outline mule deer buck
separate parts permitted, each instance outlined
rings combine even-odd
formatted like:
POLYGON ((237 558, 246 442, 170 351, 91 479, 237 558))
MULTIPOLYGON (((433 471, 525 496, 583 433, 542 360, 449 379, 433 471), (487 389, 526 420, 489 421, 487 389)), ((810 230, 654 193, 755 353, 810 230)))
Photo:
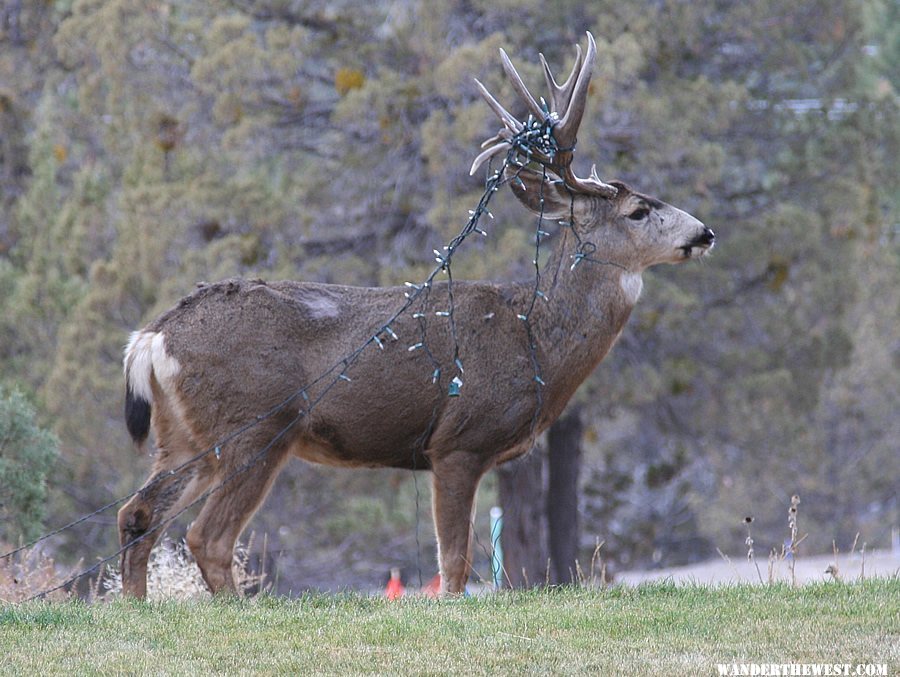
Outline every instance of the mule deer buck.
MULTIPOLYGON (((469 574, 473 502, 480 479, 490 468, 528 452, 536 435, 548 427, 618 338, 642 290, 641 271, 655 264, 681 262, 704 255, 714 244, 714 233, 691 215, 618 182, 603 183, 594 169, 586 179, 575 175, 570 163, 585 105, 596 48, 590 33, 585 57, 578 46, 575 67, 566 82, 558 85, 542 57, 549 95, 549 117, 560 152, 535 158, 550 174, 520 168, 510 188, 526 208, 549 219, 566 219, 543 272, 541 291, 550 302, 535 304, 527 328, 520 315, 533 299, 534 283, 457 282, 452 285, 455 332, 442 320, 428 324, 428 350, 408 350, 408 341, 385 340, 357 355, 343 380, 331 390, 321 381, 297 393, 370 337, 403 301, 405 288, 365 288, 289 281, 269 282, 233 279, 202 287, 132 336, 125 351, 126 423, 135 442, 142 447, 152 426, 158 451, 152 474, 140 492, 118 512, 125 594, 145 596, 148 555, 167 520, 225 480, 220 490, 210 493, 187 533, 187 542, 211 591, 235 590, 231 569, 234 544, 289 456, 341 467, 388 467, 432 471, 433 505, 443 595, 463 592, 469 574), (448 377, 432 378, 435 364, 452 365, 457 340, 466 380, 459 397, 448 397, 448 377), (242 425, 246 429, 210 455, 202 452, 242 425), (533 357, 540 364, 541 378, 536 378, 533 357)), ((472 168, 508 148, 508 141, 524 126, 477 83, 482 95, 504 124, 472 168)), ((532 115, 548 118, 501 49, 504 70, 532 115)), ((417 309, 430 317, 449 304, 447 282, 435 283, 417 309)), ((421 315, 405 313, 392 322, 392 336, 417 337, 421 315)))

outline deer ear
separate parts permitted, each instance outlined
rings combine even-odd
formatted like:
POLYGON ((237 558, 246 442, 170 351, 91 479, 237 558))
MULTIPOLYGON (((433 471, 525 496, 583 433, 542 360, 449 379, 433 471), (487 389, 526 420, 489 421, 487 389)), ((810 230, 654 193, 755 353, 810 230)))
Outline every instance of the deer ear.
POLYGON ((560 219, 568 216, 572 208, 572 204, 575 194, 569 192, 559 180, 552 174, 547 173, 545 181, 542 174, 524 169, 511 178, 510 186, 514 194, 525 207, 536 214, 540 214, 549 219, 560 219))

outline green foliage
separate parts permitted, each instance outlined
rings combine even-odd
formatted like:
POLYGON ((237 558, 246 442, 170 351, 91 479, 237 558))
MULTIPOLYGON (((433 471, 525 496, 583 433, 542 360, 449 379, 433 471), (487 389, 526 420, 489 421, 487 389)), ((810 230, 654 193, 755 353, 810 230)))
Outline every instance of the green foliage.
POLYGON ((32 539, 41 531, 48 504, 48 478, 58 458, 59 441, 55 435, 37 425, 35 409, 18 389, 10 389, 0 384, 0 519, 0 542, 15 543, 21 538, 32 539))

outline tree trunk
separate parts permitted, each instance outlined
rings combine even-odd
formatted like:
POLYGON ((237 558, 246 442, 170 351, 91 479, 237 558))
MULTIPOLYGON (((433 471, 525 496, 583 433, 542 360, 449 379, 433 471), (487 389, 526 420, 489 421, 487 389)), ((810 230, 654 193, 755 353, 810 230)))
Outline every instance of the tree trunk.
POLYGON ((553 584, 568 584, 576 582, 576 562, 578 554, 579 536, 578 503, 578 484, 582 454, 583 425, 580 408, 575 407, 568 410, 549 428, 547 437, 548 451, 548 486, 546 496, 546 506, 550 557, 552 562, 551 575, 553 584))
POLYGON ((543 518, 543 472, 544 452, 539 446, 524 457, 498 468, 499 492, 500 503, 503 509, 503 529, 501 539, 503 554, 506 585, 516 588, 537 586, 545 583, 547 562, 543 518))

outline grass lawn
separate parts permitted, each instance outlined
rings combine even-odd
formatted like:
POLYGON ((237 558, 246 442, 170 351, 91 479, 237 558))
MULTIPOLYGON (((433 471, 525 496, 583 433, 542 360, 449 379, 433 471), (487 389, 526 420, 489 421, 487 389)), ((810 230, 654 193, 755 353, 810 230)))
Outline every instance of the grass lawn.
POLYGON ((312 595, 300 598, 215 599, 209 601, 144 603, 125 600, 89 605, 77 602, 0 605, 0 675, 131 673, 174 674, 244 673, 426 673, 503 674, 540 673, 717 674, 717 663, 829 663, 886 664, 891 676, 900 669, 900 578, 848 583, 821 583, 793 589, 787 586, 680 587, 658 584, 607 590, 571 589, 510 593, 447 601, 408 598, 395 602, 353 595, 312 595))

